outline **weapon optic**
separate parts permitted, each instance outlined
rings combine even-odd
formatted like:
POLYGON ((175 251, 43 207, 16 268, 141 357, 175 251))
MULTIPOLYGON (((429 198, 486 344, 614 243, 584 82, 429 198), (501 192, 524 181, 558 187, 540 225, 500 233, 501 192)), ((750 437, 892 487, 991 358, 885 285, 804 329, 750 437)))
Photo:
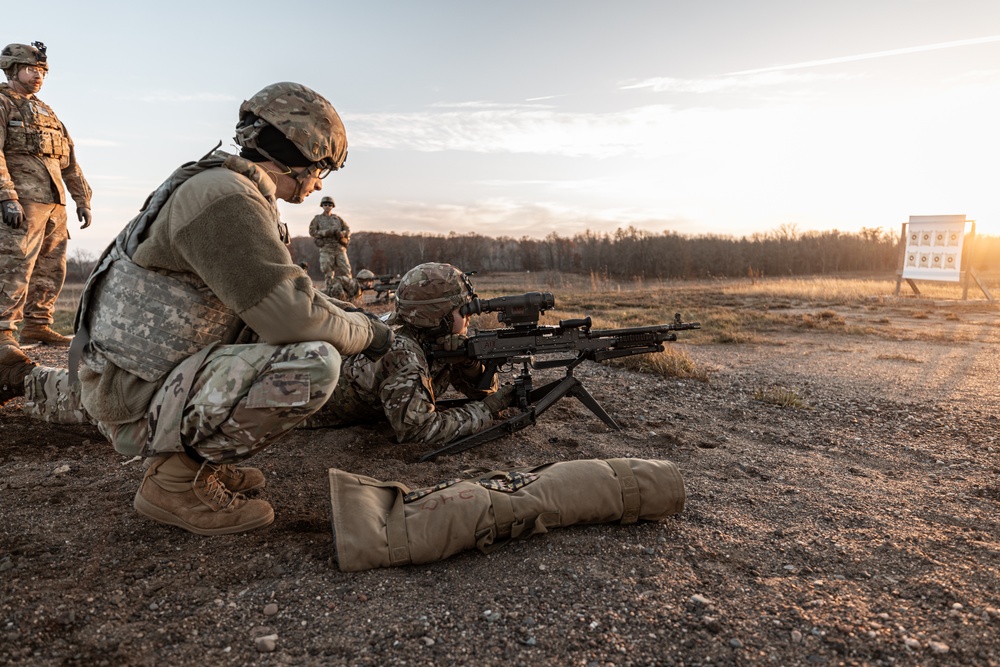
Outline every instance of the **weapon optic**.
MULTIPOLYGON (((576 397, 609 427, 622 430, 572 373, 574 368, 584 361, 597 361, 664 351, 664 343, 678 340, 676 331, 700 329, 698 322, 683 322, 680 314, 675 314, 673 322, 649 326, 615 329, 593 329, 591 317, 563 320, 556 325, 538 325, 539 316, 556 305, 552 293, 529 292, 521 295, 505 296, 486 300, 475 298, 459 311, 466 315, 496 312, 498 321, 510 326, 478 332, 467 339, 463 350, 448 351, 432 348, 427 351, 431 359, 465 358, 481 362, 486 368, 476 387, 481 390, 489 388, 496 373, 514 372, 519 364, 521 370, 514 378, 515 406, 520 413, 501 421, 481 432, 458 440, 440 449, 422 455, 420 460, 431 460, 442 454, 457 453, 521 429, 535 422, 536 418, 566 394, 576 397), (564 377, 536 389, 532 384, 531 370, 557 368, 566 368, 564 377)), ((441 401, 441 407, 448 407, 465 401, 441 401)))

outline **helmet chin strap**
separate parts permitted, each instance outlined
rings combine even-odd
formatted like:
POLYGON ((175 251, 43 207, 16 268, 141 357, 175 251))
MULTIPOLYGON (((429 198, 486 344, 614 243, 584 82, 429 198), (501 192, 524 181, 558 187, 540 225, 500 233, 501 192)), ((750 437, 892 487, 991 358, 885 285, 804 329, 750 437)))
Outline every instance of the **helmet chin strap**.
POLYGON ((305 192, 306 180, 309 179, 309 168, 304 168, 295 176, 296 183, 296 187, 289 199, 289 203, 297 204, 303 202, 308 193, 305 192))

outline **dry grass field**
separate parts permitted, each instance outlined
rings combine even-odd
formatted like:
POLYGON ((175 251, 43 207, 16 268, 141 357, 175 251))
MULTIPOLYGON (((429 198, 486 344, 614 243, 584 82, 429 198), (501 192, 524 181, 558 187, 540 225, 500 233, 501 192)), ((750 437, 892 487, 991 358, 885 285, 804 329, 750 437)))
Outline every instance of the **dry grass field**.
MULTIPOLYGON (((277 510, 273 526, 243 535, 205 539, 143 520, 130 506, 142 469, 114 453, 93 427, 32 423, 11 403, 0 414, 0 663, 23 665, 149 665, 207 663, 235 665, 540 665, 593 667, 667 665, 1000 665, 1000 416, 995 391, 1000 369, 1000 309, 972 290, 966 302, 957 286, 920 283, 923 296, 895 295, 895 277, 831 277, 625 284, 594 276, 514 274, 476 277, 482 297, 550 290, 557 301, 542 323, 590 315, 601 328, 670 322, 676 312, 703 329, 682 333, 666 352, 626 364, 584 364, 574 373, 624 429, 613 432, 574 399, 563 399, 525 430, 456 455, 417 463, 424 447, 395 444, 383 423, 338 430, 299 430, 253 459, 268 475, 265 496, 277 510), (419 488, 472 468, 507 469, 552 461, 616 457, 673 460, 683 473, 688 495, 685 511, 661 523, 580 526, 555 530, 485 555, 471 550, 440 563, 344 574, 333 558, 327 469, 337 468, 419 488)), ((42 348, 33 352, 44 363, 65 364, 63 354, 42 348)), ((1000 297, 1000 275, 985 282, 1000 297)), ((486 315, 477 325, 496 326, 486 315)))

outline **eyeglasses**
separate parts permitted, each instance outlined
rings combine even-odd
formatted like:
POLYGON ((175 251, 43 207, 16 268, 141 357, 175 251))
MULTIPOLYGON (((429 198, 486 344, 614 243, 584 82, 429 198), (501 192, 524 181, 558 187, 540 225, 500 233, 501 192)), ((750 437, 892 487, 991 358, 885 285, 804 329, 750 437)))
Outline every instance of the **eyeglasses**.
POLYGON ((312 175, 322 180, 331 174, 334 169, 329 160, 324 160, 320 162, 312 164, 309 169, 312 175))
POLYGON ((47 69, 37 66, 25 66, 24 69, 28 72, 32 74, 38 74, 44 77, 47 75, 47 69))

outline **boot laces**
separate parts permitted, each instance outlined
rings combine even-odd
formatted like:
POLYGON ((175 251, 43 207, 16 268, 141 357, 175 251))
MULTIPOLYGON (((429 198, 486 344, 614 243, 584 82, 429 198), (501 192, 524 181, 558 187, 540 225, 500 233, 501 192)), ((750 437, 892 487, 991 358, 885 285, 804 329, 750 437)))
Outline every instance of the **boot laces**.
POLYGON ((220 509, 226 509, 244 497, 239 493, 234 493, 227 488, 218 477, 216 466, 212 465, 206 459, 201 466, 193 484, 197 484, 200 478, 204 486, 202 492, 205 498, 220 509), (211 472, 202 479, 202 474, 206 468, 211 472))
POLYGON ((222 465, 213 466, 216 476, 221 480, 230 480, 232 485, 237 485, 243 482, 244 475, 243 471, 237 466, 230 464, 220 464, 222 465))

